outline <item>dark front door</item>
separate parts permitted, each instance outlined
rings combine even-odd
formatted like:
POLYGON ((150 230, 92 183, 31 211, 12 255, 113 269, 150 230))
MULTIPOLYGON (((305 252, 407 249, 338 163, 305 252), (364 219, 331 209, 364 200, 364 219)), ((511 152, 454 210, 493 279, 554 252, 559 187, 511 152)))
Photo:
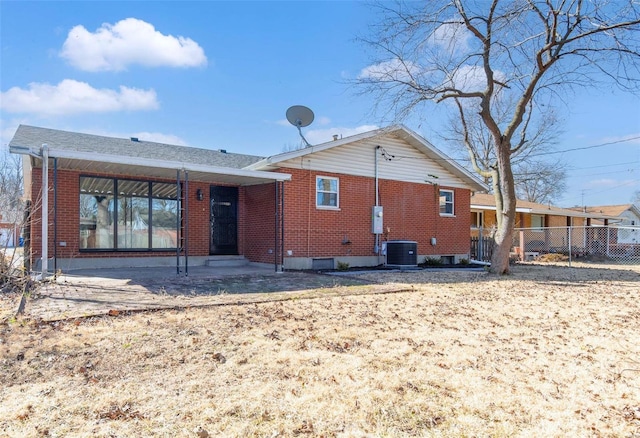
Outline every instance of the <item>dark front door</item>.
POLYGON ((210 255, 223 255, 238 254, 237 237, 237 217, 238 191, 237 187, 233 187, 211 186, 210 191, 210 255))

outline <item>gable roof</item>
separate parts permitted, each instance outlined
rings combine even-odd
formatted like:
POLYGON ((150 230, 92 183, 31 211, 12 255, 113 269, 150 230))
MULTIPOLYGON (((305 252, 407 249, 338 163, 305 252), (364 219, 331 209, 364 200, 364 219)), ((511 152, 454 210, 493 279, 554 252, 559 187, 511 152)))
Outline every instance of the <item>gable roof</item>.
POLYGON ((43 128, 25 125, 20 125, 9 145, 10 152, 31 157, 31 166, 41 166, 42 162, 41 146, 47 144, 49 151, 49 157, 58 159, 58 168, 90 172, 139 175, 143 176, 174 179, 178 170, 188 171, 190 178, 198 180, 243 185, 260 184, 272 181, 290 180, 290 175, 285 173, 265 172, 244 169, 250 164, 259 161, 261 157, 238 154, 231 154, 219 151, 129 139, 117 138, 43 128))
POLYGON ((619 205, 593 206, 570 208, 573 210, 577 210, 589 213, 604 214, 610 216, 619 217, 625 212, 629 210, 639 217, 640 217, 640 209, 633 204, 621 204, 619 205))
MULTIPOLYGON (((615 216, 600 212, 585 212, 572 209, 568 209, 517 199, 516 204, 516 212, 535 214, 548 215, 589 218, 608 219, 616 219, 615 216)), ((471 198, 471 209, 482 210, 496 210, 495 198, 493 194, 482 194, 476 193, 471 198)))
POLYGON ((485 191, 489 189, 481 180, 458 163, 439 150, 425 139, 403 125, 395 125, 390 127, 378 129, 316 145, 309 146, 298 150, 283 153, 265 158, 247 167, 248 169, 263 170, 270 170, 278 168, 280 163, 324 151, 365 140, 388 136, 397 138, 402 140, 419 151, 449 172, 462 180, 474 191, 485 191))

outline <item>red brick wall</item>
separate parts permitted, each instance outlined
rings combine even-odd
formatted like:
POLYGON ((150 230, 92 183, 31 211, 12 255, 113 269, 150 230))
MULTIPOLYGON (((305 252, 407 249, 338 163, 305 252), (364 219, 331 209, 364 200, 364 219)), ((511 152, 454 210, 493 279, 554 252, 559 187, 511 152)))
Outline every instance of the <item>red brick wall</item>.
POLYGON ((275 239, 275 183, 263 184, 265 185, 247 186, 242 188, 243 200, 240 204, 242 209, 240 215, 244 220, 238 225, 244 237, 240 251, 248 260, 265 263, 275 263, 276 244, 275 239))
MULTIPOLYGON (((374 256, 375 235, 371 231, 371 210, 375 202, 374 178, 292 169, 283 169, 292 175, 292 180, 284 183, 285 227, 284 251, 291 250, 294 257, 374 256), (322 210, 315 207, 315 175, 339 177, 340 210, 322 210)), ((470 191, 465 189, 454 189, 455 217, 443 217, 439 215, 437 186, 402 182, 381 179, 379 183, 380 203, 384 208, 384 228, 389 232, 380 237, 387 240, 412 240, 418 242, 418 254, 464 254, 469 252, 470 204, 470 191), (432 237, 437 239, 436 247, 429 244, 432 237)), ((239 208, 238 241, 239 252, 252 261, 273 263, 275 259, 275 183, 244 187, 239 189, 239 208)), ((79 252, 79 172, 58 170, 58 242, 66 242, 66 247, 57 247, 58 258, 175 256, 175 251, 105 252, 79 252)), ((189 181, 189 256, 205 256, 209 254, 209 183, 189 181), (201 189, 204 195, 203 201, 197 201, 196 190, 201 189)), ((41 217, 40 202, 41 168, 34 168, 33 172, 32 255, 33 262, 40 257, 41 241, 41 217)), ((50 171, 49 257, 53 257, 53 171, 50 171)), ((127 178, 126 175, 90 174, 96 176, 127 178)), ((170 183, 176 180, 156 180, 170 183)))
MULTIPOLYGON (((371 231, 372 225, 371 210, 375 202, 375 183, 373 178, 294 169, 286 169, 292 176, 292 181, 285 183, 285 250, 292 250, 295 257, 365 256, 374 255, 375 236, 371 231), (339 211, 318 209, 315 205, 315 183, 317 175, 339 178, 339 211)), ((436 186, 380 179, 379 183, 380 203, 384 209, 384 229, 390 231, 383 236, 388 240, 410 240, 418 242, 418 254, 465 254, 469 252, 470 205, 470 190, 454 188, 455 217, 444 217, 439 214, 439 190, 436 186), (429 242, 433 236, 438 240, 434 247, 429 242)))

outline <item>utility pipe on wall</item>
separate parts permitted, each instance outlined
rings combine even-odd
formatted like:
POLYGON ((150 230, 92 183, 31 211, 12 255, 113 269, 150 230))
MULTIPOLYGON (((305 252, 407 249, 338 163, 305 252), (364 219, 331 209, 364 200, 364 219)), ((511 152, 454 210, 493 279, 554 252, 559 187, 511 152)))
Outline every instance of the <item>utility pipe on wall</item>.
MULTIPOLYGON (((379 165, 378 162, 378 158, 380 146, 377 145, 374 152, 375 154, 375 159, 374 163, 375 168, 374 172, 375 186, 375 207, 379 206, 379 184, 378 177, 379 179, 378 170, 379 165)), ((380 252, 380 235, 376 234, 375 237, 374 252, 379 258, 380 252)))
POLYGON ((41 148, 41 154, 43 162, 42 169, 42 248, 41 252, 42 260, 41 267, 43 272, 41 274, 43 281, 48 272, 48 166, 49 150, 47 144, 43 144, 41 148))

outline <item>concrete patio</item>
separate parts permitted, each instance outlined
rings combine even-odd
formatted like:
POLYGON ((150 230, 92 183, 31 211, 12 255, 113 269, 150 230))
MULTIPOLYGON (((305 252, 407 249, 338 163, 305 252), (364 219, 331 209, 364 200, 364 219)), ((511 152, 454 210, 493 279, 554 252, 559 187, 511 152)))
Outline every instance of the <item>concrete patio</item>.
POLYGON ((348 293, 362 293, 365 287, 369 292, 386 291, 392 287, 380 285, 351 276, 337 276, 295 271, 278 273, 271 267, 250 264, 238 267, 190 267, 188 276, 177 276, 175 269, 159 268, 98 269, 72 271, 48 278, 27 300, 24 311, 26 317, 46 321, 50 321, 104 315, 117 315, 124 312, 252 303, 305 297, 310 298, 331 294, 348 293))

